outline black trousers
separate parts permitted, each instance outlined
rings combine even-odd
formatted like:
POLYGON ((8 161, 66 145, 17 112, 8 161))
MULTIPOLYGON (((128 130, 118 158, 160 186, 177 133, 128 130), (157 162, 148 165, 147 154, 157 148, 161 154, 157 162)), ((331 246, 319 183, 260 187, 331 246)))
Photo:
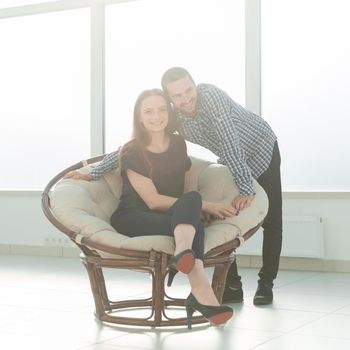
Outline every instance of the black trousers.
MULTIPOLYGON (((260 280, 267 283, 272 284, 272 282, 276 277, 278 272, 280 256, 282 244, 282 197, 281 188, 280 165, 281 161, 280 154, 277 142, 275 142, 271 161, 268 168, 257 180, 257 181, 263 188, 267 194, 269 202, 269 207, 268 212, 262 225, 263 229, 263 247, 262 249, 263 265, 259 273, 260 280)), ((226 283, 239 282, 241 278, 238 274, 236 260, 231 264, 226 283)))
POLYGON ((194 190, 183 194, 166 212, 152 211, 148 211, 137 209, 127 209, 115 212, 111 218, 111 225, 120 233, 132 237, 154 235, 160 235, 173 236, 175 227, 179 224, 191 224, 196 230, 193 242, 192 248, 196 254, 196 258, 203 260, 204 252, 204 228, 201 222, 200 217, 202 205, 202 199, 200 194, 194 190))

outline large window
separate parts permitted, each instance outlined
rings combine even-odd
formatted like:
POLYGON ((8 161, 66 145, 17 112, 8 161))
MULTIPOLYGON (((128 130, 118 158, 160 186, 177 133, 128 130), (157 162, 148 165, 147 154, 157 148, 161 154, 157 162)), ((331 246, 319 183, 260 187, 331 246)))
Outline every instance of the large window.
POLYGON ((52 2, 57 0, 0 0, 0 9, 13 7, 18 6, 23 6, 41 3, 48 2, 52 2))
POLYGON ((0 94, 1 98, 0 109, 1 122, 0 131, 0 156, 2 167, 0 174, 0 189, 42 189, 49 179, 64 167, 88 156, 90 147, 90 9, 75 10, 4 19, 0 19, 0 41, 1 45, 0 66, 0 94))
MULTIPOLYGON (((262 84, 261 89, 262 115, 271 125, 277 134, 282 155, 283 190, 288 191, 350 191, 350 144, 347 140, 350 129, 350 105, 347 100, 350 89, 350 42, 348 38, 350 23, 347 18, 350 8, 348 0, 266 0, 259 2, 252 0, 168 0, 116 1, 108 0, 66 1, 18 0, 10 1, 0 0, 0 119, 0 158, 5 167, 0 173, 0 189, 41 189, 52 175, 72 163, 88 157, 91 149, 94 154, 103 151, 102 121, 105 113, 105 150, 110 153, 131 136, 133 107, 136 97, 142 90, 160 86, 161 74, 171 66, 183 66, 189 70, 197 83, 203 82, 212 83, 226 90, 234 100, 245 106, 245 75, 255 78, 256 85, 249 80, 248 102, 254 101, 259 105, 259 66, 258 50, 250 50, 258 33, 258 17, 249 16, 249 12, 261 3, 261 62, 262 84), (248 58, 245 57, 245 15, 252 20, 247 22, 247 31, 253 39, 248 42, 248 58), (38 5, 8 10, 5 7, 32 4, 38 5), (90 70, 93 74, 92 100, 90 94, 90 70), (102 84, 105 72, 105 90, 102 84)), ((189 153, 216 161, 216 156, 198 146, 189 144, 189 153)))
MULTIPOLYGON (((106 6, 106 151, 110 152, 129 139, 131 132, 133 106, 137 96, 142 90, 154 87, 160 88, 160 79, 165 70, 173 66, 183 66, 190 71, 197 83, 202 82, 212 83, 224 89, 238 102, 244 105, 245 69, 244 1, 218 0, 146 0, 106 6)), ((189 145, 189 153, 215 160, 216 156, 198 146, 189 145)))
POLYGON ((319 191, 337 191, 350 190, 350 144, 349 140, 350 126, 350 105, 349 101, 350 83, 350 42, 349 38, 350 26, 349 18, 350 6, 348 0, 293 0, 263 0, 262 5, 262 116, 270 122, 278 136, 283 158, 282 170, 284 190, 319 191))

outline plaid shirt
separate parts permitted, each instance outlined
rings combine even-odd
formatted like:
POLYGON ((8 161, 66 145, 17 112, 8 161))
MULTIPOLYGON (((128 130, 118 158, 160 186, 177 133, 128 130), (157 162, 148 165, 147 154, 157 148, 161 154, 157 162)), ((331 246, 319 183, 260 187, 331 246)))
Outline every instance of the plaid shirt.
POLYGON ((212 85, 206 84, 199 84, 197 87, 198 96, 197 107, 197 114, 193 117, 188 117, 180 111, 176 109, 176 114, 181 126, 180 132, 187 140, 200 145, 210 150, 219 157, 218 162, 227 166, 232 174, 239 189, 241 195, 249 195, 254 194, 252 183, 252 177, 257 178, 267 169, 270 162, 276 137, 269 125, 259 116, 245 109, 234 101, 222 90, 212 85))
MULTIPOLYGON (((176 115, 180 125, 179 133, 187 140, 200 145, 210 150, 219 157, 218 162, 228 167, 242 195, 253 195, 252 177, 257 179, 268 167, 271 160, 274 144, 277 138, 268 124, 259 116, 245 109, 234 101, 223 91, 213 85, 205 84, 198 84, 197 89, 198 95, 196 116, 189 117, 175 108, 176 115)), ((91 172, 93 179, 97 179, 105 172, 115 168, 118 164, 118 152, 113 152, 105 157, 103 161, 91 172)))

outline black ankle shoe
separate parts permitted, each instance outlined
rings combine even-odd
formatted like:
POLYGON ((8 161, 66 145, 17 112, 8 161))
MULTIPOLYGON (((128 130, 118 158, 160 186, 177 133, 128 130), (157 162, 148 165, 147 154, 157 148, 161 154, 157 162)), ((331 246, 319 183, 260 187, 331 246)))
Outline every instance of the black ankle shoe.
POLYGON ((191 293, 186 300, 185 304, 186 308, 187 316, 187 321, 188 329, 192 329, 192 316, 195 310, 199 311, 205 318, 213 324, 218 325, 224 323, 232 317, 233 313, 233 309, 230 307, 225 305, 215 306, 204 305, 199 303, 192 293, 191 293))
POLYGON ((194 266, 195 262, 195 252, 191 249, 187 249, 170 258, 168 265, 169 270, 167 286, 171 286, 174 277, 178 271, 180 271, 185 274, 187 274, 191 272, 194 266))
POLYGON ((227 283, 224 290, 223 299, 223 303, 239 303, 243 302, 243 293, 242 286, 240 282, 238 283, 232 282, 234 283, 227 283))
POLYGON ((272 303, 273 301, 273 296, 272 287, 273 287, 272 283, 269 283, 259 282, 259 284, 253 301, 254 305, 267 305, 272 303))

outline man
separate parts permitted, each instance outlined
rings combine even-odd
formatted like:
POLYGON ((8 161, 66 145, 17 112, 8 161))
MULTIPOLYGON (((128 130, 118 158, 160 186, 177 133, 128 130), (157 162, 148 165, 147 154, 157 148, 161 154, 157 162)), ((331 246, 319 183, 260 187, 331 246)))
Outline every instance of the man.
MULTIPOLYGON (((232 205, 238 210, 243 210, 249 206, 255 195, 252 185, 252 178, 256 179, 266 192, 269 200, 269 209, 263 224, 263 265, 259 273, 258 287, 254 299, 254 305, 264 305, 272 303, 273 299, 272 287, 278 271, 282 240, 282 204, 280 170, 280 156, 276 136, 268 124, 260 117, 245 109, 230 98, 224 91, 210 84, 202 84, 196 85, 190 74, 184 68, 175 67, 166 71, 162 78, 162 88, 172 103, 179 123, 179 131, 187 140, 200 145, 210 150, 219 157, 218 162, 227 166, 231 172, 240 191, 240 195, 232 200, 232 205)), ((223 302, 243 302, 242 278, 238 275, 236 261, 231 266, 227 277, 223 302)))

